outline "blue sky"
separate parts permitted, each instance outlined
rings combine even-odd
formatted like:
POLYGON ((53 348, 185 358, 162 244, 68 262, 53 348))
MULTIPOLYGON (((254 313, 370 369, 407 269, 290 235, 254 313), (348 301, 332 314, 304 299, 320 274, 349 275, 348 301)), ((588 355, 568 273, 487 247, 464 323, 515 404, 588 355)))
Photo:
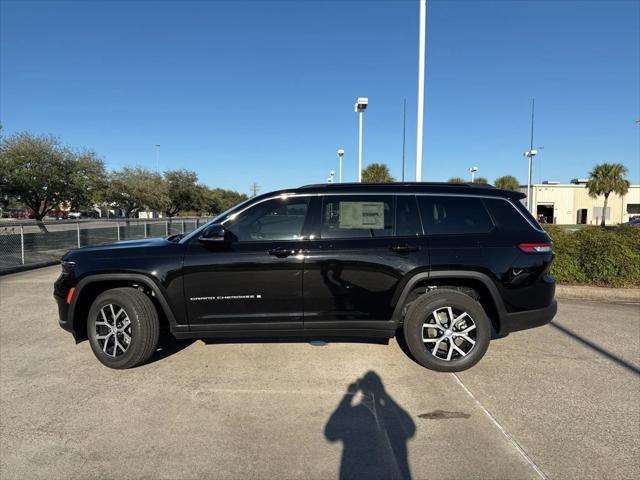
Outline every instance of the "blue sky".
MULTIPOLYGON (((137 164, 155 168, 155 144, 160 144, 160 168, 193 168, 205 184, 246 191, 255 180, 263 191, 325 181, 329 170, 337 169, 336 148, 345 147, 344 181, 357 178, 357 118, 352 108, 356 96, 368 96, 371 103, 364 120, 364 163, 386 162, 397 179, 401 176, 402 130, 402 99, 407 98, 407 179, 414 178, 417 80, 418 1, 128 1, 2 1, 0 8, 0 120, 7 134, 23 130, 58 135, 67 145, 92 147, 111 168, 137 164)), ((583 178, 594 164, 608 160, 627 165, 632 183, 640 183, 640 35, 640 1, 428 1, 424 180, 445 180, 452 176, 468 176, 467 168, 475 164, 490 181, 506 173, 526 182, 526 162, 521 153, 528 149, 531 97, 536 97, 536 146, 545 146, 535 163, 534 180, 583 178)))

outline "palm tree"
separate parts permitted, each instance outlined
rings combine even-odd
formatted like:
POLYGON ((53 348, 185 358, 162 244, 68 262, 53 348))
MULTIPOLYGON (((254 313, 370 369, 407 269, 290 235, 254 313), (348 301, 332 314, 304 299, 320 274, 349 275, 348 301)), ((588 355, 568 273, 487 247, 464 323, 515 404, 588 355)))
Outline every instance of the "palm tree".
POLYGON ((461 184, 466 182, 463 178, 459 177, 453 177, 448 180, 448 183, 461 184))
POLYGON ((630 182, 624 178, 627 174, 627 169, 624 165, 615 163, 604 163, 596 165, 590 173, 590 178, 586 185, 592 198, 596 198, 601 195, 605 196, 602 213, 601 226, 605 226, 605 219, 608 200, 610 194, 615 193, 621 196, 626 194, 629 188, 630 182))
POLYGON ((365 168, 362 173, 362 183, 390 183, 395 182, 395 178, 391 176, 388 166, 386 164, 372 163, 365 168))
POLYGON ((495 187, 506 190, 517 191, 519 188, 519 181, 514 176, 510 175, 506 175, 500 177, 496 179, 494 183, 495 187))

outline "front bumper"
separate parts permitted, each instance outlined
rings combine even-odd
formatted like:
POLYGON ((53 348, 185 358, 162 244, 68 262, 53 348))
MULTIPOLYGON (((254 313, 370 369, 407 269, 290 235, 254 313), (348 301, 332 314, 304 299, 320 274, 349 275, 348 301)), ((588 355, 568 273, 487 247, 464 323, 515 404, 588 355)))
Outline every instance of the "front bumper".
MULTIPOLYGON (((73 326, 73 322, 70 316, 71 305, 67 303, 67 297, 71 288, 75 286, 75 280, 70 276, 63 273, 59 277, 54 284, 53 296, 57 303, 58 309, 58 322, 61 328, 71 333, 75 336, 75 332, 73 326)), ((71 301, 75 301, 74 297, 71 301)))
POLYGON ((529 329, 545 325, 551 322, 557 312, 557 302, 554 298, 551 304, 541 309, 531 310, 521 312, 509 313, 504 314, 501 319, 500 332, 501 336, 517 331, 529 329))
POLYGON ((62 298, 54 294, 54 297, 57 303, 58 307, 58 313, 59 317, 58 322, 61 328, 75 335, 73 327, 73 322, 69 318, 69 306, 66 302, 66 298, 62 298))

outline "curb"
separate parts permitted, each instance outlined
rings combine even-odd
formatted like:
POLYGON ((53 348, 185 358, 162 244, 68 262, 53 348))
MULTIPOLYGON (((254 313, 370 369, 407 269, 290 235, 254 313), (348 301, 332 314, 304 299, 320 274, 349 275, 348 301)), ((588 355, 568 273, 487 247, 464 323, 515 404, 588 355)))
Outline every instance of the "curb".
POLYGON ((557 299, 575 299, 598 300, 609 302, 636 302, 640 303, 640 288, 615 288, 591 286, 579 285, 557 285, 555 294, 557 299))

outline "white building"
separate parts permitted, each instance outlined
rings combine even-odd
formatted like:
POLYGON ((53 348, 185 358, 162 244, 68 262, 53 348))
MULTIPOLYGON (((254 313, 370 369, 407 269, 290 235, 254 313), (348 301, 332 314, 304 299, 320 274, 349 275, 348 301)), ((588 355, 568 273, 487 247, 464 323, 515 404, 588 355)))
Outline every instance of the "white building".
MULTIPOLYGON (((591 198, 585 185, 587 180, 574 180, 570 184, 549 181, 532 185, 532 213, 538 218, 542 215, 547 223, 566 224, 591 224, 595 225, 601 223, 604 197, 591 198)), ((627 222, 631 217, 640 216, 640 185, 631 185, 627 194, 622 197, 612 193, 609 197, 605 219, 607 224, 617 224, 627 222)), ((528 189, 524 185, 521 190, 525 195, 528 189)))

